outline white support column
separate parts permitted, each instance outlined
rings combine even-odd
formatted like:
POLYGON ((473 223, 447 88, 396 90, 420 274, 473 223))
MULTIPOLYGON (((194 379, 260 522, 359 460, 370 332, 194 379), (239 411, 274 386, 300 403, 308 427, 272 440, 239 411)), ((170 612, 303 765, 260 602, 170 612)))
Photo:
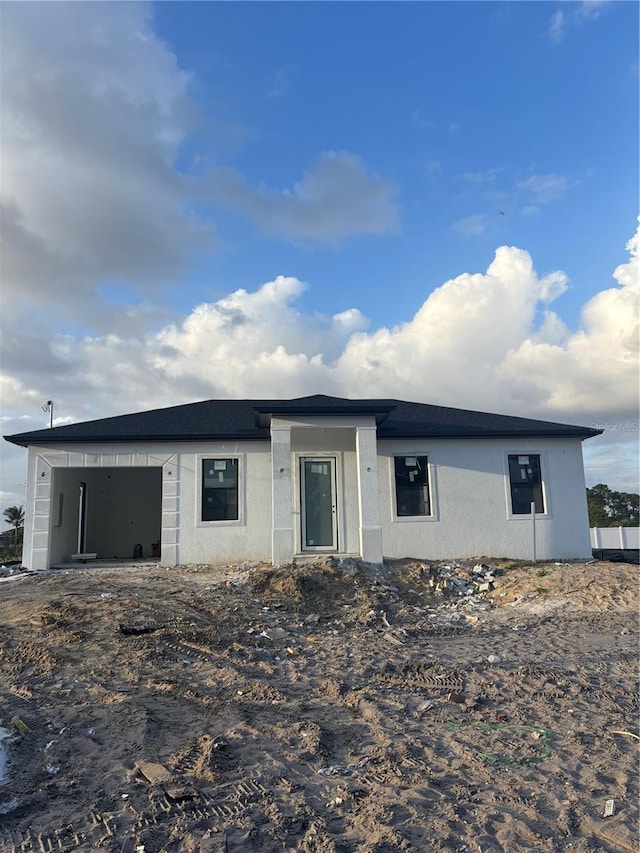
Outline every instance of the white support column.
POLYGON ((35 504, 36 478, 36 465, 38 460, 36 451, 32 448, 28 448, 27 471, 25 511, 23 535, 22 565, 27 568, 33 569, 33 539, 35 504))
POLYGON ((161 543, 161 555, 160 566, 175 566, 179 564, 180 550, 180 471, 177 455, 173 455, 162 467, 162 498, 161 543))
POLYGON ((292 513, 293 508, 292 497, 291 444, 291 425, 279 425, 276 418, 272 418, 271 427, 272 487, 272 561, 274 565, 281 565, 291 562, 294 552, 292 513))
POLYGON ((371 427, 356 427, 356 445, 359 515, 359 531, 361 554, 363 560, 374 563, 381 563, 383 559, 382 536, 380 521, 378 476, 377 463, 377 437, 375 425, 371 427))
POLYGON ((29 455, 27 489, 27 510, 25 514, 25 524, 23 546, 23 565, 34 571, 47 569, 49 565, 50 530, 51 522, 50 518, 53 470, 50 464, 41 456, 38 448, 29 448, 29 455))

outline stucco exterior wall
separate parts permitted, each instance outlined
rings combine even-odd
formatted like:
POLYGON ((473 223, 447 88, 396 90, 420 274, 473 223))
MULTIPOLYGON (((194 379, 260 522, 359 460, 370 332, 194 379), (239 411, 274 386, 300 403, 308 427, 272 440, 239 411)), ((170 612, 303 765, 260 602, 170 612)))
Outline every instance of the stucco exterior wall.
POLYGON ((546 512, 535 519, 536 559, 575 558, 591 556, 581 444, 578 439, 500 440, 491 439, 383 440, 376 444, 373 419, 279 419, 275 431, 284 444, 261 441, 120 444, 71 444, 56 448, 34 447, 29 448, 23 563, 29 568, 43 569, 77 551, 77 487, 82 477, 91 487, 86 548, 103 556, 130 556, 130 537, 120 542, 112 524, 122 524, 124 508, 109 510, 103 480, 108 471, 129 471, 128 476, 114 477, 118 493, 109 498, 120 505, 129 502, 138 542, 143 535, 145 551, 160 529, 161 564, 269 561, 277 552, 288 561, 301 551, 300 459, 306 456, 330 456, 336 459, 338 530, 338 553, 358 555, 373 561, 410 556, 427 559, 479 556, 533 559, 532 518, 511 514, 507 454, 540 454, 546 512), (237 458, 239 469, 239 519, 231 521, 201 521, 202 459, 237 458), (393 455, 427 455, 432 515, 418 519, 396 517, 393 455), (111 513, 112 532, 106 537, 100 533, 100 512, 111 513), (60 525, 59 493, 64 493, 64 524, 60 525), (144 500, 145 509, 134 514, 136 500, 144 500), (99 504, 101 489, 105 492, 102 509, 99 504))
MULTIPOLYGON (((245 560, 269 560, 271 551, 271 475, 269 442, 195 442, 171 447, 159 442, 138 443, 134 446, 116 443, 72 444, 53 448, 29 447, 23 559, 24 565, 35 570, 44 569, 58 561, 66 561, 76 550, 78 500, 76 490, 80 480, 78 469, 84 469, 88 485, 99 485, 98 469, 161 469, 161 498, 157 522, 147 516, 138 528, 136 543, 141 535, 154 540, 156 529, 160 531, 162 564, 238 562, 245 560), (200 516, 202 459, 214 457, 235 457, 239 460, 241 482, 246 485, 240 491, 240 517, 238 521, 218 522, 202 522, 200 516), (69 520, 63 529, 56 529, 59 513, 59 492, 66 488, 64 518, 69 520)), ((112 557, 114 541, 104 542, 95 527, 98 522, 96 496, 90 499, 88 511, 88 534, 85 551, 97 550, 100 556, 112 557)), ((135 498, 142 500, 149 496, 149 484, 142 473, 136 482, 135 475, 131 483, 135 498)))
POLYGON ((300 554, 301 532, 301 462, 302 458, 329 457, 336 459, 336 484, 338 512, 338 553, 360 554, 357 477, 356 464, 355 437, 353 428, 328 428, 298 425, 293 427, 291 434, 294 551, 300 554))
POLYGON ((379 523, 375 419, 369 415, 336 416, 332 415, 304 415, 306 416, 273 417, 271 421, 272 445, 274 449, 272 466, 274 521, 272 559, 277 564, 302 553, 302 513, 300 469, 303 458, 329 457, 335 460, 336 478, 337 543, 334 553, 341 555, 356 555, 375 562, 382 561, 382 547, 379 523))
POLYGON ((546 513, 535 518, 536 559, 591 557, 581 443, 578 439, 546 439, 534 440, 494 439, 380 441, 378 446, 380 507, 384 556, 392 558, 412 556, 431 559, 482 556, 533 559, 532 517, 512 515, 507 460, 508 454, 540 454, 546 513), (393 455, 419 455, 428 456, 432 509, 432 517, 417 519, 396 518, 393 469, 393 455))
POLYGON ((240 443, 205 442, 179 450, 179 506, 180 510, 177 563, 219 563, 269 560, 271 552, 271 458, 269 442, 244 442, 240 443), (239 519, 235 521, 201 521, 201 481, 202 459, 217 458, 237 458, 239 466, 239 519))

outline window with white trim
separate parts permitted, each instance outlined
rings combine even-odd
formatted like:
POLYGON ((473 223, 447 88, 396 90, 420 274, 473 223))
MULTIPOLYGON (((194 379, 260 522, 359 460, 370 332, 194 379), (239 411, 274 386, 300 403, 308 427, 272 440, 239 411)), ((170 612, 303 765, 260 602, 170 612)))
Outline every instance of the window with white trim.
POLYGON ((238 483, 238 458, 210 458, 202 460, 202 500, 201 517, 202 521, 239 520, 238 483))
POLYGON ((511 501, 511 510, 514 515, 529 515, 531 511, 531 504, 535 502, 535 510, 538 515, 545 512, 542 482, 540 454, 509 454, 508 461, 511 501))
POLYGON ((429 489, 428 456, 404 455, 394 457, 395 492, 396 498, 396 516, 401 517, 431 516, 431 511, 429 489))

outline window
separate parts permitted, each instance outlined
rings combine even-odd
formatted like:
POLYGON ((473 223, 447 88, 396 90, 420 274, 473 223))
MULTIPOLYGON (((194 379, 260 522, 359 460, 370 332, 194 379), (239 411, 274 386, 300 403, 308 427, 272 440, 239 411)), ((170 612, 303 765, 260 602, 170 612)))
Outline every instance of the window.
POLYGON ((202 521, 238 520, 238 459, 203 459, 202 464, 202 521))
POLYGON ((542 485, 540 461, 540 455, 509 455, 508 460, 511 496, 512 513, 516 515, 521 514, 531 515, 531 504, 535 503, 535 513, 545 513, 542 485))
POLYGON ((394 458, 395 470, 396 507, 397 517, 410 516, 426 516, 431 515, 429 491, 427 460, 427 456, 399 456, 394 458))

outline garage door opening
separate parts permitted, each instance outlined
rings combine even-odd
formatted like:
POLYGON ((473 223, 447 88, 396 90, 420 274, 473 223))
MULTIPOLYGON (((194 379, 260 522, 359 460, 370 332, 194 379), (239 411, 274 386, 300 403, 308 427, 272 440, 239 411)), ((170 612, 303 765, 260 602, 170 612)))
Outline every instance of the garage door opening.
POLYGON ((162 469, 158 467, 131 467, 127 468, 56 468, 53 472, 53 484, 49 564, 67 562, 81 549, 82 553, 95 553, 99 560, 112 559, 125 560, 159 558, 161 546, 162 501, 162 469))

